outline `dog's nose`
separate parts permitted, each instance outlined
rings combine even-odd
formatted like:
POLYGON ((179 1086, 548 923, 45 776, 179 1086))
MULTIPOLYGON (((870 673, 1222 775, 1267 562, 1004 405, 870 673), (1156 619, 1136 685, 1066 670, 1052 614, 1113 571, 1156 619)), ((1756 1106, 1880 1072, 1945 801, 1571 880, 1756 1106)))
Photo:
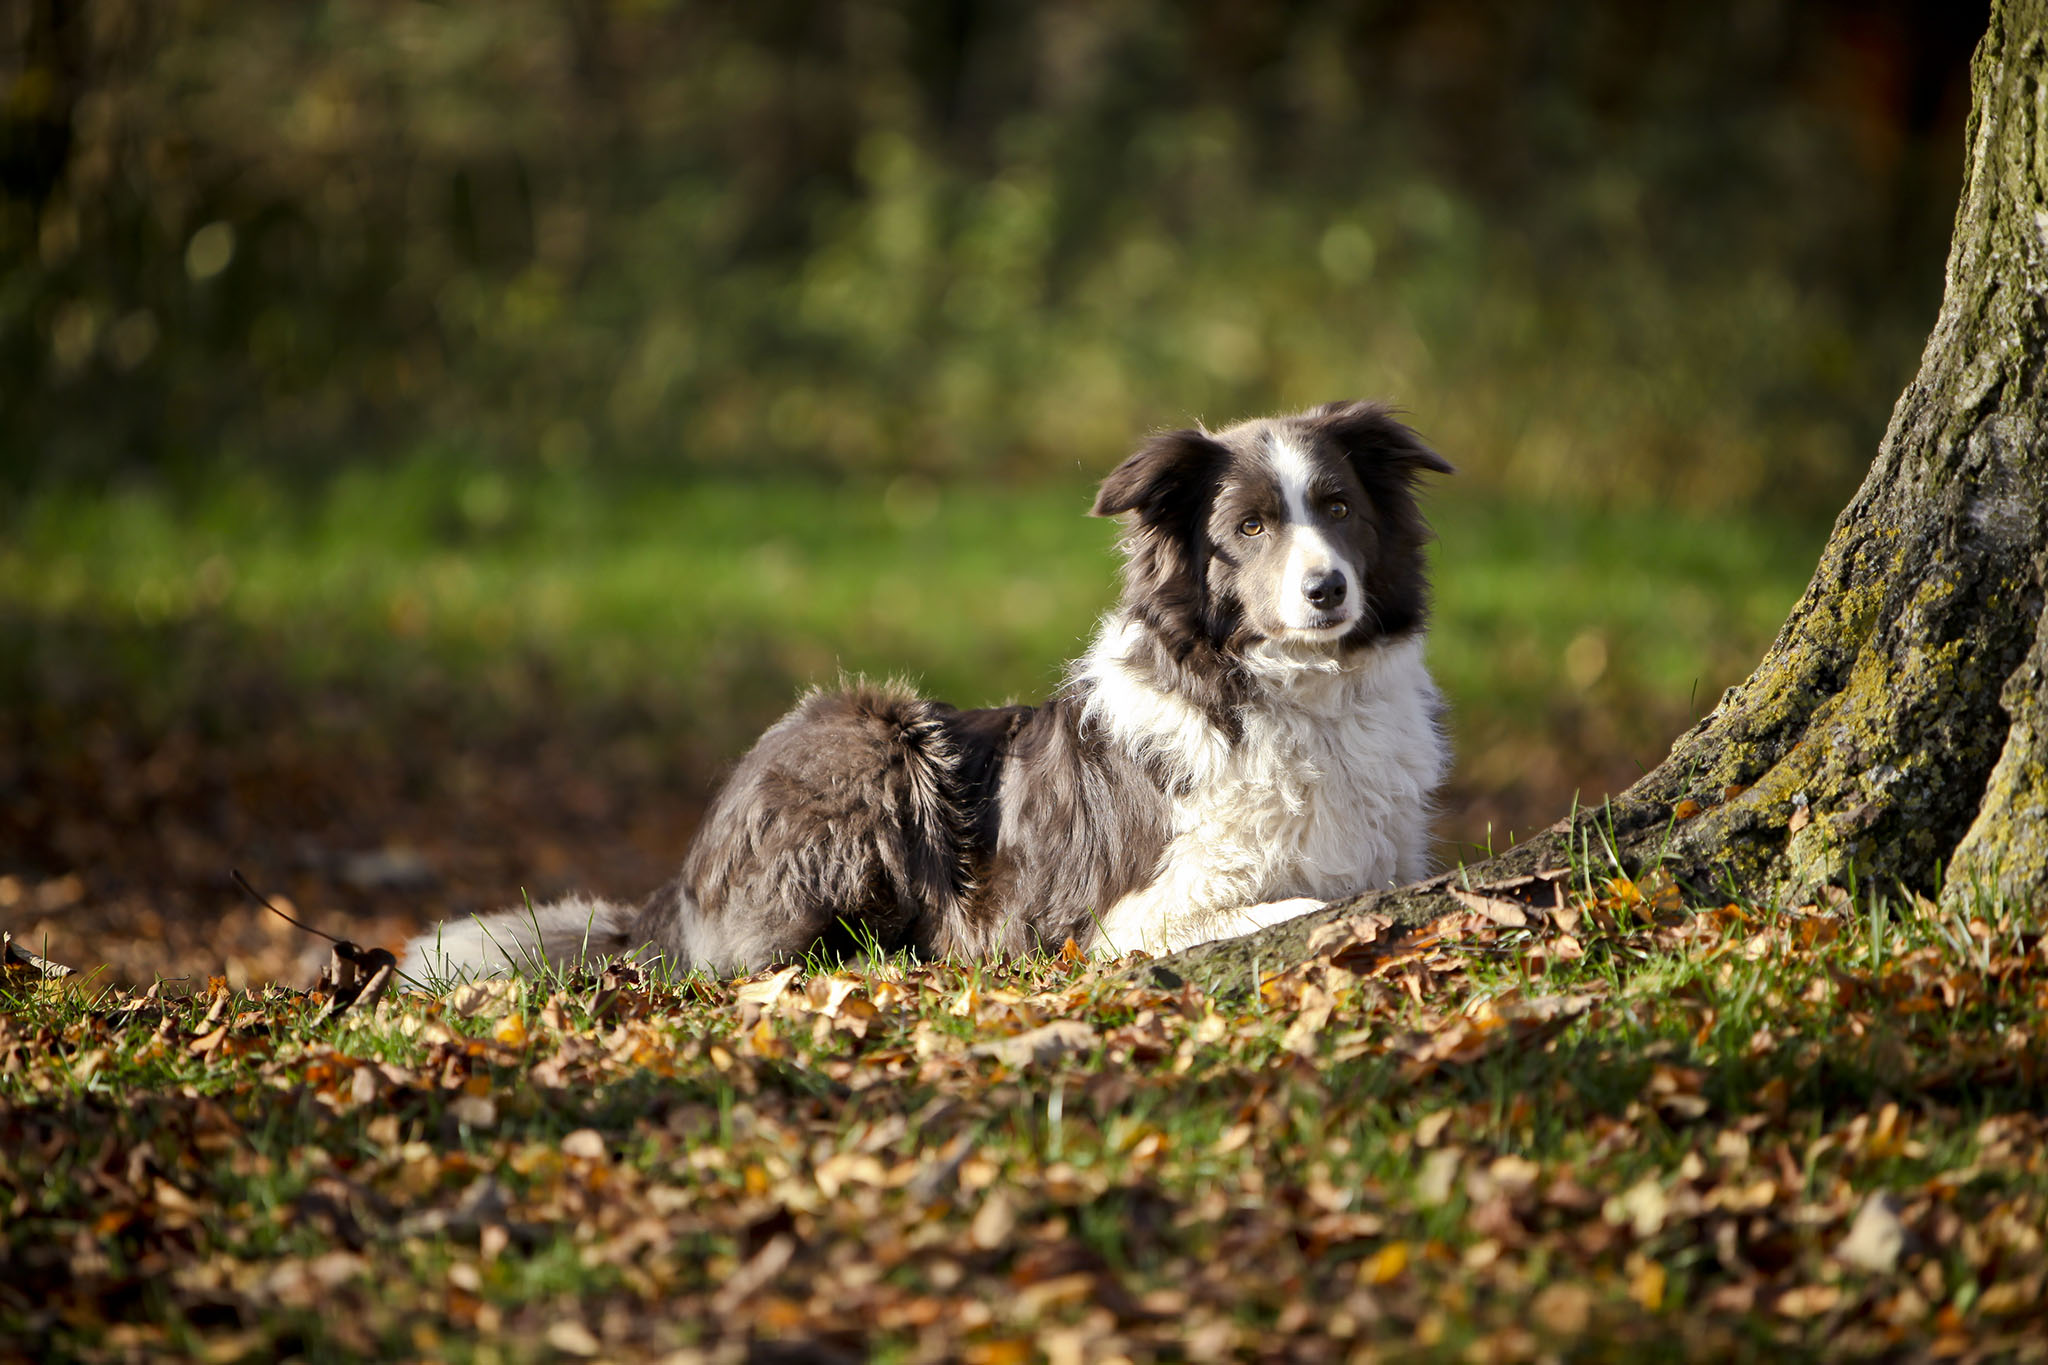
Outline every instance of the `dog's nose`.
POLYGON ((1303 592, 1309 603, 1320 610, 1340 605, 1346 597, 1346 580, 1341 572, 1331 570, 1309 575, 1304 581, 1303 592))

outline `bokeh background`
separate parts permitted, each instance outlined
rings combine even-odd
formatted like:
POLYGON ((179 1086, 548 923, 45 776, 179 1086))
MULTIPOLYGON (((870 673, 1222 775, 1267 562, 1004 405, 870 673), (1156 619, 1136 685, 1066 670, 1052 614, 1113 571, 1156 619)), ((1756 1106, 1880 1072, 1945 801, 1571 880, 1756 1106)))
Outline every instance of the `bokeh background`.
POLYGON ((1461 767, 1441 823, 1447 858, 1530 829, 1622 785, 1753 661, 1803 584, 1832 515, 1861 475, 1933 318, 1958 184, 1979 5, 1921 0, 1649 6, 1606 0, 1258 4, 499 0, 489 3, 0 0, 0 924, 118 973, 288 974, 298 943, 234 901, 230 865, 361 938, 571 885, 631 896, 666 875, 717 772, 798 688, 847 668, 906 673, 966 704, 1043 695, 1111 595, 1111 529, 1083 518, 1091 483, 1149 429, 1367 395, 1392 399, 1462 471, 1432 494, 1439 610, 1431 657, 1450 694, 1461 767))

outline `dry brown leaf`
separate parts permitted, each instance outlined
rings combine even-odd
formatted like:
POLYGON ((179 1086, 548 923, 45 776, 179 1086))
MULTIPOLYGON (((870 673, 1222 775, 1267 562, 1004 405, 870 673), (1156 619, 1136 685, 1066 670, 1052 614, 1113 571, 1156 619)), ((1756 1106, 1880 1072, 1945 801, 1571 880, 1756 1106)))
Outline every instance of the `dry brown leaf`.
POLYGON ((543 1335, 548 1345, 563 1354, 582 1357, 591 1357, 600 1354, 603 1348, 598 1338, 578 1320, 567 1318, 558 1318, 547 1326, 543 1335))
POLYGON ((969 1050, 972 1056, 993 1058, 1012 1068, 1050 1062, 1068 1053, 1088 1050, 1096 1044, 1098 1035, 1092 1026, 1078 1020, 1056 1020, 1035 1028, 1007 1037, 976 1044, 969 1050))
POLYGON ((1593 1293, 1583 1285, 1568 1283, 1553 1283, 1546 1286, 1535 1295, 1530 1304, 1531 1315, 1538 1326, 1554 1336, 1575 1337, 1585 1332, 1590 1323, 1594 1301, 1593 1293))
POLYGON ((1606 1199, 1602 1215, 1609 1224, 1626 1225, 1639 1240, 1654 1236, 1663 1227, 1669 1211, 1670 1200, 1659 1179, 1649 1175, 1623 1193, 1606 1199))
POLYGON ((976 1212, 969 1227, 969 1241, 980 1250, 993 1250, 1006 1244, 1014 1231, 1017 1223, 1017 1212, 1007 1193, 998 1190, 985 1198, 976 1212))
POLYGON ((1528 910, 1516 901, 1485 895, 1451 886, 1448 893, 1461 904, 1495 924, 1505 927, 1526 927, 1529 922, 1528 910))
POLYGON ((1832 1311, 1842 1300, 1842 1291, 1835 1285, 1818 1284, 1795 1287, 1780 1295, 1775 1304, 1776 1311, 1785 1316, 1797 1319, 1812 1318, 1832 1311))
POLYGON ((495 1102, 486 1096, 465 1093, 450 1103, 448 1111, 450 1115, 465 1126, 475 1129, 488 1129, 494 1127, 498 1118, 495 1102))
POLYGON ((609 1161, 609 1150, 603 1135, 595 1129, 585 1127, 572 1131, 561 1139, 559 1149, 564 1156, 586 1161, 600 1163, 609 1161))
POLYGON ((524 982, 518 977, 500 977, 462 983, 447 996, 448 1007, 460 1017, 471 1018, 481 1016, 494 1019, 517 1007, 524 990, 524 982))
POLYGON ((17 943, 11 931, 0 931, 0 969, 30 973, 48 979, 57 979, 74 974, 74 969, 49 960, 27 950, 17 943))
POLYGON ((1848 1232, 1835 1248, 1834 1255, 1845 1263, 1873 1273, 1889 1273, 1895 1269, 1906 1247, 1908 1235, 1897 1199, 1887 1191, 1877 1191, 1866 1198, 1848 1232))
POLYGON ((1329 994, 1314 986, 1305 986, 1301 994, 1300 1009, 1283 1034, 1280 1045, 1284 1050, 1306 1058, 1314 1056, 1334 1009, 1334 1002, 1329 994))
POLYGON ((765 978, 748 982, 740 986, 735 993, 736 1003, 757 1005, 765 1010, 773 1007, 801 970, 801 966, 791 965, 778 970, 765 978))

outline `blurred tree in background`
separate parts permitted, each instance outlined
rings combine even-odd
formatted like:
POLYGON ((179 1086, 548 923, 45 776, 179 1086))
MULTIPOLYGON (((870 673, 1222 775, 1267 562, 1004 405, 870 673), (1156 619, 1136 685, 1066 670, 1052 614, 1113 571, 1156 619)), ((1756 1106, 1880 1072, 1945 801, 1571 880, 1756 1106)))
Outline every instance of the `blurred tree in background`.
POLYGON ((513 467, 967 471, 1014 476, 1103 468, 1145 428, 1367 393, 1394 398, 1478 480, 1540 495, 1832 508, 1856 479, 1933 316, 1960 155, 1967 55, 1983 6, 1929 0, 1645 6, 1614 0, 1432 4, 1207 1, 997 6, 938 0, 725 3, 352 0, 278 6, 235 0, 0 0, 0 481, 22 485, 139 474, 176 483, 231 464, 314 478, 346 461, 432 456, 513 467))

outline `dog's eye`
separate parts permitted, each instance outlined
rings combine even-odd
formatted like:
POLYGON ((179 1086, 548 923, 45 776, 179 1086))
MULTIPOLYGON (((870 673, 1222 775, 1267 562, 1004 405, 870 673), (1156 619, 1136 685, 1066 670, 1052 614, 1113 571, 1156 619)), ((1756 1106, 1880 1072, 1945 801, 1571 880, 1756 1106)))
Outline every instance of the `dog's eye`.
POLYGON ((1263 519, 1255 515, 1244 519, 1239 526, 1239 533, 1247 537, 1252 537, 1260 535, 1264 529, 1263 519))
POLYGON ((1347 502, 1342 499, 1332 499, 1327 506, 1328 515, 1334 520, 1342 520, 1348 517, 1350 510, 1347 502))

